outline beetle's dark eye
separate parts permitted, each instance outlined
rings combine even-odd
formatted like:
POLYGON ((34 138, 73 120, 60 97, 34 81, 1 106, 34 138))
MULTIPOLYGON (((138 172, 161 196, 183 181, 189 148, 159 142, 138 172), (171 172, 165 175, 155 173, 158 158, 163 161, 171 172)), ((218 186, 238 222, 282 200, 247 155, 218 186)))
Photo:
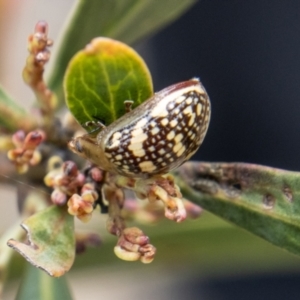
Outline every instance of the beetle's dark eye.
POLYGON ((83 152, 83 148, 81 142, 77 139, 75 142, 75 148, 77 152, 82 153, 83 152))

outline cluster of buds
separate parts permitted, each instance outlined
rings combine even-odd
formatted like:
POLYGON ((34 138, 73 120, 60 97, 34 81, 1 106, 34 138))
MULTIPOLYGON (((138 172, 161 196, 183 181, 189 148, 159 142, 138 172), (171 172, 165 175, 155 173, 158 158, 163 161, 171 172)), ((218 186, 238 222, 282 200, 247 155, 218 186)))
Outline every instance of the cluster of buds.
POLYGON ((99 195, 95 190, 95 189, 94 185, 90 183, 85 183, 80 192, 80 196, 79 194, 73 194, 68 201, 68 211, 70 214, 75 216, 83 222, 87 222, 91 219, 93 210, 94 210, 96 200, 98 200, 99 195))
MULTIPOLYGON (((133 198, 127 198, 124 204, 123 211, 123 215, 126 219, 130 219, 143 224, 152 224, 156 223, 160 221, 165 217, 163 209, 163 204, 157 200, 155 203, 151 203, 143 201, 138 201, 133 198)), ((183 204, 186 212, 186 216, 191 219, 195 219, 199 217, 203 211, 202 208, 186 199, 182 199, 183 204)))
POLYGON ((102 172, 97 168, 92 166, 87 175, 79 171, 76 165, 73 161, 68 161, 54 164, 52 160, 59 160, 60 158, 54 156, 48 165, 53 166, 45 177, 44 181, 46 185, 53 188, 53 191, 51 195, 52 202, 57 205, 65 205, 67 202, 68 208, 68 212, 72 215, 77 216, 82 222, 89 222, 97 200, 99 196, 97 185, 103 180, 102 172))
MULTIPOLYGON (((162 217, 161 211, 161 207, 157 204, 153 210, 153 203, 162 203, 165 207, 165 216, 178 222, 182 221, 186 218, 187 214, 195 217, 199 215, 202 210, 198 207, 183 199, 178 187, 174 184, 174 178, 170 175, 154 177, 146 180, 135 179, 118 176, 107 173, 104 179, 102 171, 96 167, 92 167, 80 173, 75 163, 71 161, 51 164, 57 166, 51 169, 45 178, 46 185, 51 186, 54 190, 51 197, 53 202, 58 205, 62 205, 67 204, 69 213, 84 222, 88 222, 91 218, 100 193, 102 202, 108 203, 108 219, 106 225, 108 232, 118 237, 118 241, 114 249, 116 256, 127 261, 140 261, 144 263, 150 263, 154 258, 157 249, 150 242, 149 237, 145 235, 143 231, 136 227, 127 228, 125 223, 124 212, 131 212, 131 216, 139 214, 144 211, 150 215, 148 219, 157 220, 162 217), (124 188, 131 189, 141 199, 148 199, 150 203, 139 210, 136 201, 125 201, 124 188)), ((82 249, 85 242, 81 242, 79 248, 82 249)))
POLYGON ((12 141, 15 147, 15 148, 8 151, 7 156, 16 166, 18 173, 27 173, 29 166, 33 166, 38 164, 41 160, 41 153, 36 148, 45 140, 45 136, 44 132, 39 130, 30 132, 26 135, 24 131, 18 130, 12 137, 12 141))
POLYGON ((156 252, 156 248, 153 245, 149 244, 149 237, 144 234, 140 229, 136 227, 130 228, 125 228, 119 238, 117 244, 114 248, 114 253, 115 251, 116 256, 123 260, 130 261, 135 261, 139 260, 143 263, 151 263, 153 260, 156 252))
POLYGON ((41 112, 44 117, 50 122, 53 113, 57 102, 56 96, 49 90, 43 79, 44 67, 45 63, 47 63, 50 57, 50 50, 47 48, 53 44, 52 40, 48 39, 48 25, 45 21, 40 21, 35 25, 34 33, 29 36, 28 41, 28 47, 29 55, 26 61, 26 65, 23 71, 23 78, 25 82, 30 86, 35 94, 40 107, 41 112))
POLYGON ((116 256, 123 260, 130 261, 134 261, 139 260, 144 263, 150 263, 154 258, 156 252, 156 248, 149 243, 149 237, 144 234, 139 228, 134 227, 130 228, 126 228, 125 222, 122 216, 122 212, 123 206, 125 202, 124 193, 122 189, 117 186, 112 181, 106 183, 103 187, 103 196, 109 204, 109 216, 107 222, 107 230, 112 234, 117 236, 118 240, 117 244, 114 249, 116 256))
POLYGON ((150 203, 159 200, 161 200, 164 205, 165 209, 165 215, 168 219, 173 220, 177 222, 181 222, 186 219, 187 214, 182 196, 178 187, 174 182, 173 176, 169 175, 163 176, 158 176, 147 179, 133 179, 121 176, 116 177, 116 183, 118 186, 133 190, 139 199, 148 199, 150 203))
POLYGON ((183 199, 178 187, 174 184, 174 178, 170 175, 154 177, 146 180, 134 179, 106 173, 105 178, 102 171, 96 167, 92 167, 81 173, 73 161, 68 161, 60 164, 56 162, 45 178, 46 185, 52 187, 54 190, 51 197, 53 202, 57 205, 62 205, 67 204, 69 213, 84 222, 88 222, 91 218, 96 205, 99 201, 99 196, 101 192, 101 201, 108 204, 108 219, 106 225, 108 232, 118 237, 118 241, 114 249, 116 256, 127 261, 134 261, 139 260, 144 263, 150 263, 154 258, 157 249, 150 243, 149 238, 140 229, 135 227, 129 228, 126 227, 124 216, 124 211, 133 215, 138 215, 143 211, 147 213, 149 217, 148 220, 156 221, 162 217, 161 209, 161 205, 152 205, 162 203, 165 207, 165 216, 178 222, 183 221, 187 215, 194 217, 198 216, 202 210, 198 207, 183 199), (135 192, 140 199, 149 199, 149 204, 138 209, 137 201, 125 201, 124 188, 130 189, 135 192))

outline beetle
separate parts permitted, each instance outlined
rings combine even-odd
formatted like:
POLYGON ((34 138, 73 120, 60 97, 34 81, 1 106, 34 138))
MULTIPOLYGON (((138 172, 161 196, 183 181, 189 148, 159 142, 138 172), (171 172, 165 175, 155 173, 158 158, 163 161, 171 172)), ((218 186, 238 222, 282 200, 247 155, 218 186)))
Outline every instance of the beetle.
POLYGON ((210 120, 211 108, 209 97, 199 79, 195 78, 190 80, 171 85, 157 93, 134 109, 130 111, 102 130, 94 138, 89 134, 73 138, 69 144, 71 150, 95 164, 100 168, 109 172, 132 178, 149 178, 155 175, 163 175, 175 169, 191 157, 199 148, 206 134, 210 120))

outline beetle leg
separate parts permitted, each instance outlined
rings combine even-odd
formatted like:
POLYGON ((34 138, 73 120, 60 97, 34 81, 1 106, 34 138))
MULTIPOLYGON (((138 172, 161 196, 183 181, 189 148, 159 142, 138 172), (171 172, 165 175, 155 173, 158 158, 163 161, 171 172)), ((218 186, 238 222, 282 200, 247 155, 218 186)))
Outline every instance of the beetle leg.
POLYGON ((124 102, 126 113, 130 112, 132 110, 132 106, 134 102, 135 101, 129 100, 125 100, 124 102))
POLYGON ((104 128, 105 128, 105 125, 100 121, 88 121, 84 123, 83 126, 86 129, 90 129, 90 130, 89 133, 90 134, 97 132, 98 132, 104 128), (91 129, 89 128, 93 128, 91 129))

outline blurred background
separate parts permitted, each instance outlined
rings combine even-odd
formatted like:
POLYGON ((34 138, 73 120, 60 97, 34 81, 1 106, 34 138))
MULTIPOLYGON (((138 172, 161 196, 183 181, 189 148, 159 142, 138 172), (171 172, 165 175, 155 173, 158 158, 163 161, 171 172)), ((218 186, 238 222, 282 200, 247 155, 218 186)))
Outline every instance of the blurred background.
MULTIPOLYGON (((292 170, 300 170, 300 162, 298 158, 300 123, 300 2, 296 0, 249 1, 201 0, 177 21, 148 39, 137 44, 136 48, 149 65, 157 91, 171 84, 194 77, 199 77, 209 93, 212 104, 212 115, 211 124, 205 141, 195 158, 204 161, 249 162, 292 170)), ((136 263, 130 264, 118 261, 111 252, 115 239, 105 237, 105 245, 100 249, 92 249, 77 259, 74 269, 67 275, 76 299, 85 299, 87 292, 90 300, 105 297, 109 299, 196 299, 212 300, 244 299, 299 299, 300 260, 233 226, 205 212, 201 219, 180 224, 165 222, 154 227, 143 227, 158 249, 156 260, 149 266, 136 263)), ((49 36, 55 40, 73 1, 13 0, 0 0, 0 34, 1 42, 0 65, 0 82, 25 107, 32 102, 33 97, 30 91, 22 82, 21 73, 26 57, 26 38, 32 31, 37 20, 46 19, 50 26, 49 36)), ((9 218, 1 220, 1 230, 8 226, 18 214, 13 199, 13 190, 9 189, 0 202, 0 208, 9 211, 9 218)), ((6 299, 14 299, 16 284, 12 282, 11 289, 7 291, 6 299)), ((102 226, 102 220, 99 216, 90 226, 102 226)))

